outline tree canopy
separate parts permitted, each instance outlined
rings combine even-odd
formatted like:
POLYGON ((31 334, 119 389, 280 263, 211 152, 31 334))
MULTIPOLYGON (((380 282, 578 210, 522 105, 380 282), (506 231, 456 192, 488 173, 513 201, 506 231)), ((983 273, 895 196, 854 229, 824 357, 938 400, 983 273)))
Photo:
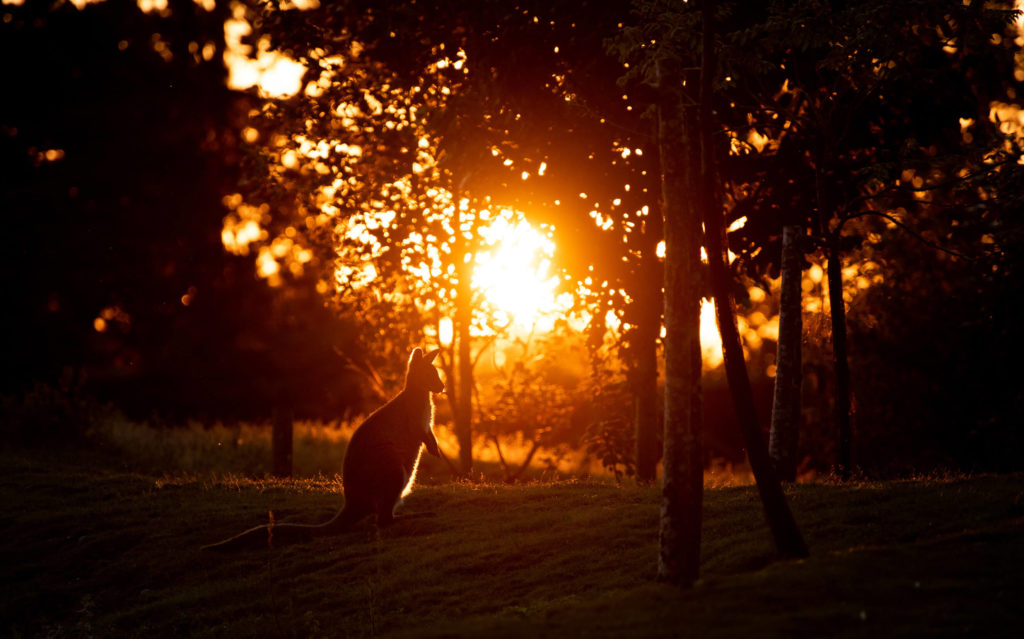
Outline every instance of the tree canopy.
MULTIPOLYGON (((289 401, 312 406, 312 387, 340 388, 320 413, 356 408, 355 378, 373 379, 383 395, 393 366, 414 342, 456 342, 465 324, 473 360, 515 318, 496 288, 464 269, 469 254, 479 270, 512 237, 536 249, 521 271, 543 272, 543 296, 552 314, 590 342, 609 387, 627 383, 636 431, 607 441, 635 441, 648 478, 654 467, 649 435, 660 430, 662 319, 661 197, 650 54, 666 43, 698 52, 699 4, 419 2, 169 4, 146 11, 113 3, 4 5, 3 51, 30 64, 10 66, 14 99, 3 106, 4 193, 16 246, 7 254, 14 327, 6 332, 5 390, 24 390, 34 379, 86 385, 106 396, 193 413, 254 415, 270 408, 244 409, 252 370, 266 371, 265 389, 302 374, 289 401), (199 370, 216 384, 189 384, 190 371, 199 370), (456 319, 460 283, 467 316, 456 319)), ((792 3, 716 3, 715 151, 740 331, 756 384, 772 384, 774 291, 783 221, 802 224, 808 387, 806 456, 820 470, 834 462, 835 374, 830 369, 832 329, 848 323, 851 384, 859 461, 883 464, 876 440, 908 450, 948 408, 972 426, 949 426, 927 458, 949 461, 965 436, 994 452, 1019 395, 994 373, 984 385, 959 376, 967 393, 944 392, 933 410, 928 396, 955 384, 928 370, 995 369, 1000 353, 1015 352, 1013 278, 1017 262, 1019 33, 1011 3, 828 1, 792 3), (848 316, 813 319, 839 305, 848 316), (893 420, 915 424, 904 429, 886 430, 893 420)), ((731 416, 716 408, 707 431, 717 455, 731 416)), ((697 74, 689 66, 682 73, 692 102, 697 74)), ((718 377, 710 374, 706 391, 713 399, 718 377)))

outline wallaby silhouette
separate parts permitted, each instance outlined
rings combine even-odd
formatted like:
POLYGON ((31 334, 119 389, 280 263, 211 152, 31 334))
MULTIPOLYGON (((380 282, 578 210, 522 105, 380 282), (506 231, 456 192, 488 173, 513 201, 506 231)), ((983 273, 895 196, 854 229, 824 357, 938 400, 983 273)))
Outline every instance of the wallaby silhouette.
POLYGON ((386 526, 395 519, 394 510, 412 489, 423 445, 429 453, 440 458, 441 454, 432 430, 433 404, 430 394, 444 392, 444 386, 437 369, 431 364, 439 351, 424 352, 419 348, 414 348, 408 361, 404 387, 400 393, 373 413, 356 429, 346 451, 342 469, 344 507, 329 521, 316 525, 286 523, 257 526, 218 543, 207 545, 203 549, 225 550, 254 546, 269 539, 274 543, 286 543, 339 533, 371 514, 376 514, 378 526, 386 526))

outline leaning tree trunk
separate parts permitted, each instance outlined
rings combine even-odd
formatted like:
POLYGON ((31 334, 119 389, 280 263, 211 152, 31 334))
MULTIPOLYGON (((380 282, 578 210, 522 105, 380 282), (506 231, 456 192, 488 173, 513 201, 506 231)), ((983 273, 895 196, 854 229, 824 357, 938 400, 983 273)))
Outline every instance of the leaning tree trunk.
POLYGON ((809 553, 790 510, 784 493, 773 468, 759 425, 730 293, 731 281, 725 249, 725 235, 722 208, 717 198, 713 151, 712 98, 713 91, 712 82, 715 66, 713 42, 713 0, 703 0, 703 60, 701 73, 699 129, 701 178, 697 190, 700 209, 703 213, 706 243, 713 293, 727 377, 741 431, 761 498, 765 514, 778 551, 784 557, 804 557, 809 553))
POLYGON ((779 478, 784 481, 794 481, 796 477, 801 404, 802 362, 801 352, 802 328, 801 278, 802 274, 799 241, 801 230, 800 225, 784 225, 782 238, 780 313, 775 383, 769 442, 769 452, 779 478))
POLYGON ((838 238, 834 238, 827 244, 827 274, 833 338, 833 362, 836 382, 835 405, 835 419, 837 424, 839 440, 837 459, 837 466, 840 476, 844 479, 848 478, 851 470, 852 456, 851 393, 848 358, 847 335, 841 264, 839 254, 838 238))
POLYGON ((642 483, 652 483, 656 478, 656 468, 659 455, 657 431, 659 425, 657 346, 661 323, 663 271, 656 253, 658 244, 662 236, 660 211, 644 220, 644 243, 636 301, 639 308, 639 320, 630 345, 635 354, 635 368, 633 376, 634 413, 637 480, 642 483))
POLYGON ((658 63, 659 84, 663 93, 658 112, 658 137, 661 165, 662 203, 666 248, 664 273, 665 371, 665 413, 663 455, 664 472, 660 521, 659 579, 685 587, 691 587, 699 577, 702 515, 703 471, 701 398, 701 360, 699 334, 700 292, 700 219, 690 195, 694 181, 688 178, 692 164, 685 135, 681 66, 679 59, 661 59, 658 63))

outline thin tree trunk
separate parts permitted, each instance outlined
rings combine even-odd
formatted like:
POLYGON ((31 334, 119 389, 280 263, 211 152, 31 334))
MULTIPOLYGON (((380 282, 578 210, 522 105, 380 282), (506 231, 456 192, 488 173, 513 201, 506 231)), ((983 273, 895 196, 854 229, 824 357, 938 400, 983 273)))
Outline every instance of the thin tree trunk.
POLYGON ((701 178, 697 190, 700 209, 703 213, 706 243, 711 279, 727 377, 741 431, 761 498, 766 518, 779 553, 786 557, 804 557, 809 553, 790 510, 784 493, 773 468, 759 425, 730 293, 731 279, 728 269, 722 208, 717 200, 716 179, 714 172, 712 111, 713 77, 715 66, 713 39, 713 0, 703 0, 703 35, 699 125, 701 178))
POLYGON ((472 415, 474 384, 473 374, 474 364, 471 354, 471 327, 473 306, 473 292, 471 286, 471 248, 470 241, 461 230, 463 225, 462 190, 471 172, 463 165, 461 182, 454 190, 453 197, 455 209, 454 227, 457 231, 456 272, 457 277, 454 314, 453 354, 455 361, 453 368, 457 371, 454 397, 449 395, 452 408, 455 435, 459 446, 460 469, 463 476, 470 476, 473 469, 472 446, 473 442, 472 415))
POLYGON ((473 467, 472 448, 473 437, 472 427, 473 362, 471 358, 470 327, 472 312, 468 268, 463 264, 464 260, 459 260, 461 266, 457 288, 455 315, 456 349, 456 391, 454 399, 453 419, 459 448, 460 468, 463 475, 470 476, 473 467))
POLYGON ((293 470, 293 411, 289 408, 278 407, 274 409, 272 424, 272 475, 279 477, 291 477, 293 470))
POLYGON ((509 476, 509 466, 504 457, 498 437, 492 434, 490 438, 495 447, 497 455, 498 455, 499 463, 506 478, 509 476))
POLYGON ((850 478, 852 459, 851 393, 847 346, 847 334, 840 253, 840 237, 841 223, 834 231, 829 228, 829 220, 836 216, 837 208, 831 201, 831 194, 824 186, 823 176, 829 172, 825 168, 831 165, 832 152, 830 141, 826 135, 818 153, 815 171, 815 185, 818 214, 818 234, 825 239, 826 269, 831 313, 833 352, 833 366, 835 377, 834 417, 838 432, 837 471, 842 479, 850 478))
POLYGON ((827 275, 831 313, 833 345, 833 362, 836 380, 835 415, 839 438, 837 465, 840 476, 845 480, 850 476, 852 460, 852 440, 850 375, 849 371, 846 324, 841 263, 839 253, 838 241, 832 240, 827 247, 827 275))
POLYGON ((640 279, 637 289, 637 302, 640 316, 636 332, 632 336, 632 348, 636 357, 633 383, 637 481, 651 484, 656 478, 656 468, 659 454, 657 432, 659 425, 657 394, 658 373, 657 362, 657 342, 661 325, 661 291, 663 275, 656 253, 657 245, 661 238, 661 221, 652 215, 644 223, 644 253, 641 257, 640 279))
POLYGON ((657 343, 644 341, 640 346, 645 350, 638 355, 645 360, 654 359, 654 362, 645 361, 638 363, 636 374, 637 388, 634 395, 634 415, 637 480, 643 484, 651 484, 656 478, 658 455, 657 444, 658 446, 657 430, 659 423, 658 414, 656 348, 650 348, 657 343))
POLYGON ((690 196, 694 180, 687 178, 690 165, 685 134, 681 68, 679 60, 662 58, 658 63, 659 84, 663 94, 658 113, 658 133, 662 188, 662 211, 666 241, 664 318, 666 331, 664 343, 666 377, 663 458, 664 471, 660 523, 658 579, 690 588, 699 578, 702 515, 703 477, 699 320, 700 219, 690 196))
POLYGON ((769 452, 779 478, 784 481, 796 481, 797 456, 801 410, 802 359, 801 355, 802 325, 801 253, 798 245, 801 232, 800 225, 785 225, 783 229, 782 241, 779 334, 776 363, 776 371, 769 443, 769 452))
POLYGON ((531 447, 523 462, 515 472, 510 474, 510 473, 506 471, 505 476, 505 483, 515 483, 528 468, 540 446, 540 441, 536 439, 531 442, 531 447))

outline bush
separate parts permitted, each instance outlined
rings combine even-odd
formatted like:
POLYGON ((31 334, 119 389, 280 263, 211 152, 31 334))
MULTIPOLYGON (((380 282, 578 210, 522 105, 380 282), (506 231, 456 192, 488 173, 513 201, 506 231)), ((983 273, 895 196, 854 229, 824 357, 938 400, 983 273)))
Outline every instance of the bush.
POLYGON ((62 447, 80 444, 101 417, 111 410, 73 392, 58 389, 46 384, 37 383, 32 389, 19 396, 7 396, 0 399, 0 436, 3 442, 1 446, 62 447))

